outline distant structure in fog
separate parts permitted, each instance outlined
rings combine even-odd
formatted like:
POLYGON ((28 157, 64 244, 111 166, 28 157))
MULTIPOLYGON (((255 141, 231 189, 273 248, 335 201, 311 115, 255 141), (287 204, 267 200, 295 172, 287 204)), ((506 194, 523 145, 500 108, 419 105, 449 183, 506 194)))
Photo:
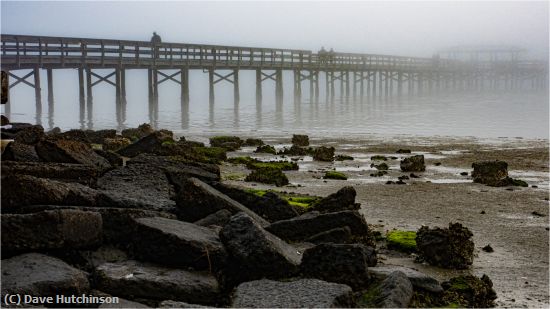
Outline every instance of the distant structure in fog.
POLYGON ((443 49, 438 51, 438 55, 442 58, 472 62, 500 62, 504 61, 513 62, 521 60, 527 52, 527 50, 516 46, 496 45, 464 45, 462 46, 455 46, 443 49))

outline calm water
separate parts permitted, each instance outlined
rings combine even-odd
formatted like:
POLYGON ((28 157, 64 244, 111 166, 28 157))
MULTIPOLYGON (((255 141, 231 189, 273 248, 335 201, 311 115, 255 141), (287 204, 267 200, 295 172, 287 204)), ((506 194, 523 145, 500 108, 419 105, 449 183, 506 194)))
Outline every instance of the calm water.
MULTIPOLYGON (((523 91, 519 93, 502 92, 482 93, 442 93, 423 96, 378 98, 366 97, 362 99, 340 98, 338 87, 334 102, 326 102, 324 88, 321 88, 319 102, 310 102, 308 84, 304 83, 302 87, 302 102, 294 103, 290 75, 285 75, 285 95, 283 105, 276 105, 274 97, 274 84, 266 81, 263 86, 263 101, 259 109, 256 104, 253 72, 241 73, 241 99, 238 107, 233 104, 232 85, 220 83, 216 85, 216 101, 213 109, 209 109, 206 73, 191 72, 191 100, 188 113, 183 113, 180 104, 178 85, 165 83, 161 84, 157 119, 149 114, 145 74, 137 73, 127 74, 127 102, 126 119, 122 122, 117 121, 115 109, 114 87, 104 83, 94 87, 94 101, 91 119, 79 110, 77 77, 75 70, 62 70, 54 72, 54 107, 51 113, 48 107, 46 85, 42 85, 42 108, 41 123, 47 129, 57 126, 65 130, 72 128, 92 128, 96 129, 133 127, 145 122, 153 122, 157 127, 169 129, 184 135, 200 135, 226 133, 265 135, 287 135, 291 133, 304 132, 314 136, 333 137, 359 134, 442 136, 453 136, 549 138, 549 98, 547 92, 539 90, 533 92, 523 91)), ((11 89, 11 122, 37 122, 33 89, 24 85, 19 85, 11 89)))

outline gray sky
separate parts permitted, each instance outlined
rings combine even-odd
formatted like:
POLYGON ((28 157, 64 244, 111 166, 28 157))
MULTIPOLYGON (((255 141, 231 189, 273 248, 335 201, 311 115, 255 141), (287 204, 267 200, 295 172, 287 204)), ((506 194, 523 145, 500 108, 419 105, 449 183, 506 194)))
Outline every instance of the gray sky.
POLYGON ((429 56, 439 48, 462 44, 497 44, 518 45, 529 49, 535 58, 548 58, 548 1, 532 2, 527 1, 509 2, 502 1, 480 2, 433 1, 429 2, 276 2, 138 2, 134 1, 116 2, 37 2, 1 1, 1 33, 148 40, 155 29, 165 41, 311 49, 317 51, 321 46, 332 47, 337 51, 380 53, 417 56, 429 56))

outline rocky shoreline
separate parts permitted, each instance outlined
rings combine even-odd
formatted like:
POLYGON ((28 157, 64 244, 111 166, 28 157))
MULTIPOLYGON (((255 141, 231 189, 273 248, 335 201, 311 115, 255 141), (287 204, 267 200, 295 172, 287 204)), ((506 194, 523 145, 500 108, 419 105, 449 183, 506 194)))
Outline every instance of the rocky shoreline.
MULTIPOLYGON (((2 294, 21 294, 37 296, 72 295, 118 296, 129 307, 196 307, 200 306, 235 307, 492 307, 497 296, 489 276, 460 275, 442 282, 416 269, 380 264, 379 248, 402 253, 412 248, 419 261, 445 269, 468 269, 475 258, 472 232, 459 223, 449 222, 448 228, 420 228, 414 236, 395 233, 391 239, 369 226, 356 200, 356 189, 343 183, 334 193, 321 195, 283 193, 279 190, 248 189, 221 181, 220 163, 244 167, 250 171, 245 180, 253 184, 259 182, 272 186, 283 186, 289 183, 286 172, 299 169, 293 158, 309 155, 316 161, 350 160, 354 157, 335 153, 335 148, 328 145, 310 147, 307 136, 293 136, 291 147, 278 150, 258 139, 243 140, 237 137, 213 137, 209 146, 182 138, 175 140, 172 131, 154 130, 147 125, 118 132, 114 130, 88 131, 77 130, 44 132, 43 127, 26 124, 12 124, 12 129, 2 130, 2 138, 15 140, 5 147, 2 156, 2 294), (244 146, 257 147, 255 152, 288 157, 291 160, 269 161, 226 155, 244 146)), ((493 186, 525 185, 508 176, 506 162, 476 162, 472 181, 493 186)), ((407 154, 406 149, 400 149, 407 157, 400 161, 401 170, 411 175, 425 171, 424 155, 407 154)), ((386 171, 384 157, 372 158, 378 171, 386 171)), ((337 174, 327 175, 329 179, 339 179, 337 174)))

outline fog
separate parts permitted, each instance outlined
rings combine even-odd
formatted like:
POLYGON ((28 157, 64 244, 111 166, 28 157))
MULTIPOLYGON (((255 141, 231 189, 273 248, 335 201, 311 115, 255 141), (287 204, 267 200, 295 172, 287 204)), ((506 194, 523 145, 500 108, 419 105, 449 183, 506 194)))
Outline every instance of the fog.
POLYGON ((157 31, 166 42, 181 42, 309 49, 316 51, 322 46, 340 51, 419 56, 431 56, 437 49, 458 45, 515 45, 528 49, 530 58, 548 59, 548 2, 519 1, 515 2, 500 1, 482 2, 465 1, 457 2, 446 1, 412 2, 341 2, 231 2, 141 2, 131 1, 109 2, 35 2, 1 1, 1 33, 142 40, 149 40, 152 32, 157 31))

